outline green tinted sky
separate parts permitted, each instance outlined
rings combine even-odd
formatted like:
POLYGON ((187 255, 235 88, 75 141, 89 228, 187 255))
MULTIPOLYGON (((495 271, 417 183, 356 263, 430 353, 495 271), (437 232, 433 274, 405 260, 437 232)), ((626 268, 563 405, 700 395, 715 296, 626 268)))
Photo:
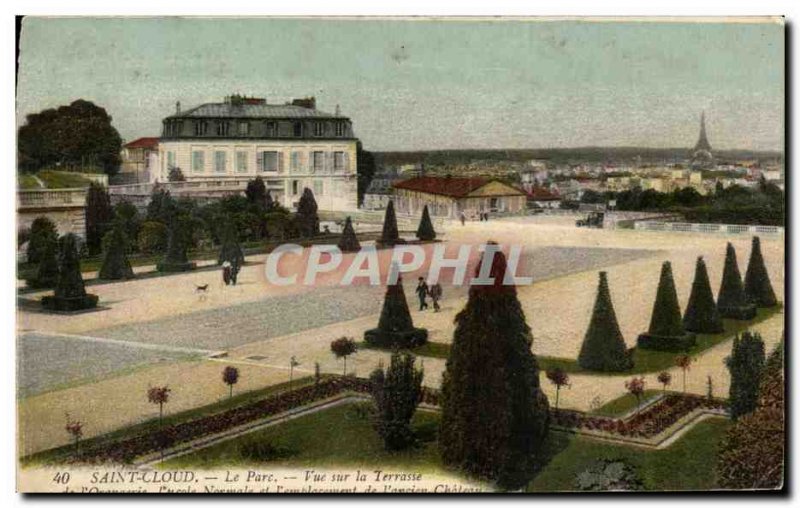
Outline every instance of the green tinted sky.
POLYGON ((176 99, 186 108, 237 92, 281 102, 295 96, 316 95, 319 109, 333 111, 336 104, 353 120, 356 132, 370 150, 401 150, 476 147, 510 148, 601 145, 690 146, 696 141, 700 111, 706 109, 710 141, 715 148, 781 149, 783 144, 784 62, 783 26, 777 23, 639 23, 558 21, 243 19, 162 18, 134 19, 27 18, 23 27, 18 95, 18 122, 28 113, 83 97, 107 108, 125 139, 159 134, 161 118, 173 113, 176 99))

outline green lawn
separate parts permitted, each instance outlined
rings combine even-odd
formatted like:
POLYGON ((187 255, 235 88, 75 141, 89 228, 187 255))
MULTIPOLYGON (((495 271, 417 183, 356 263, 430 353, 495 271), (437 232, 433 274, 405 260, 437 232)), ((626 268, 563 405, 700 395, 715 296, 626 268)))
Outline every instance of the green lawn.
MULTIPOLYGON (((367 403, 340 406, 308 415, 164 462, 160 468, 212 469, 256 466, 283 467, 360 467, 379 466, 399 470, 410 467, 419 472, 443 471, 436 443, 439 413, 418 411, 412 423, 421 444, 410 450, 393 454, 385 451, 369 420, 367 403)), ((714 484, 713 470, 717 448, 730 422, 715 418, 700 423, 673 445, 663 450, 649 450, 622 445, 609 444, 563 432, 551 432, 543 452, 545 465, 529 484, 529 491, 572 490, 575 475, 588 467, 593 461, 601 458, 624 459, 634 466, 646 489, 659 490, 687 490, 712 488, 714 484)))
POLYGON ((18 188, 26 190, 33 189, 39 189, 41 188, 36 180, 33 175, 29 174, 24 174, 20 173, 22 174, 18 174, 18 188))
MULTIPOLYGON (((310 376, 293 380, 291 385, 287 382, 238 394, 234 391, 234 396, 216 403, 169 415, 169 402, 165 406, 165 415, 162 424, 167 425, 180 423, 248 404, 291 388, 293 389, 312 384, 314 379, 310 376)), ((82 441, 80 446, 90 446, 131 437, 142 433, 151 431, 160 425, 157 417, 138 424, 122 428, 104 435, 82 441)), ((21 465, 26 466, 41 464, 52 464, 62 462, 73 454, 74 450, 73 445, 69 445, 40 452, 20 459, 21 465)))
MULTIPOLYGON (((550 370, 556 368, 560 368, 569 373, 589 373, 596 375, 644 374, 669 369, 675 366, 675 359, 678 353, 656 351, 634 348, 634 366, 632 370, 623 373, 588 371, 581 368, 575 359, 545 356, 536 356, 541 370, 550 370)), ((731 339, 738 333, 745 331, 757 323, 765 320, 782 310, 782 305, 774 308, 765 308, 759 309, 756 317, 750 321, 724 320, 725 333, 713 335, 701 334, 697 335, 697 344, 687 352, 690 356, 694 356, 716 345, 731 339)), ((449 355, 450 344, 444 343, 430 342, 409 351, 419 356, 426 356, 446 359, 449 355)), ((360 343, 358 347, 373 348, 365 343, 360 343)))
POLYGON ((42 170, 37 173, 37 176, 43 181, 47 188, 51 189, 68 188, 79 188, 88 187, 92 181, 78 174, 74 174, 67 172, 48 170, 42 170))

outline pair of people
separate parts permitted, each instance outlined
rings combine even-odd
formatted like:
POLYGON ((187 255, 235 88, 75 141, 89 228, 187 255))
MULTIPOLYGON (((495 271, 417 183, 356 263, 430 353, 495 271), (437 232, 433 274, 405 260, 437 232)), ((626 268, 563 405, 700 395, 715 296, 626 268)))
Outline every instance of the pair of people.
POLYGON ((239 271, 240 269, 240 265, 235 259, 232 264, 229 260, 225 260, 222 265, 222 269, 223 281, 226 285, 236 285, 239 271))
POLYGON ((420 306, 419 310, 421 311, 427 309, 428 305, 425 297, 430 296, 432 300, 434 308, 434 312, 438 312, 440 309, 439 301, 442 297, 443 291, 441 285, 437 282, 429 287, 423 277, 419 277, 417 287, 415 291, 418 297, 420 306))

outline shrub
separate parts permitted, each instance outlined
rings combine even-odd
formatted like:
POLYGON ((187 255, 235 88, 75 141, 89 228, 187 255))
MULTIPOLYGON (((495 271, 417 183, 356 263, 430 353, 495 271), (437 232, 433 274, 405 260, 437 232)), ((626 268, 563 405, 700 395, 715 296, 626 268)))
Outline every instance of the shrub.
POLYGON ((735 250, 730 241, 726 248, 725 264, 723 274, 722 281, 717 303, 718 311, 722 317, 739 320, 748 320, 753 319, 756 315, 756 306, 748 303, 745 294, 740 273, 738 267, 735 250))
POLYGON ((759 237, 755 236, 752 240, 752 247, 744 282, 744 289, 746 298, 748 302, 759 307, 772 307, 777 305, 777 300, 769 278, 761 250, 759 237))
POLYGON ((194 263, 189 262, 187 253, 191 232, 190 218, 179 216, 171 220, 168 230, 167 249, 165 257, 161 262, 157 264, 157 270, 161 272, 179 272, 191 270, 195 267, 194 263))
POLYGON ((392 451, 405 449, 414 443, 414 435, 410 424, 417 407, 422 397, 422 389, 423 371, 415 368, 415 357, 408 353, 401 354, 396 351, 392 355, 388 369, 384 372, 383 368, 376 369, 370 377, 372 395, 376 408, 374 424, 378 433, 383 440, 386 449, 392 451))
POLYGON ((426 329, 415 328, 409 310, 402 283, 402 279, 399 275, 396 283, 387 285, 382 311, 377 328, 366 331, 364 335, 366 342, 373 346, 385 348, 399 348, 403 349, 417 347, 427 342, 428 334, 426 329))
POLYGON ((744 332, 741 337, 734 337, 731 356, 727 357, 725 363, 731 375, 731 380, 729 392, 730 413, 733 420, 751 412, 756 408, 758 393, 765 361, 764 342, 758 333, 744 332))
POLYGON ((416 234, 417 238, 422 241, 432 241, 436 238, 436 234, 430 217, 427 205, 425 205, 422 214, 421 218, 416 234))
POLYGON ((312 191, 305 187, 299 201, 295 221, 298 231, 302 237, 309 238, 319 234, 319 219, 317 213, 318 207, 312 191))
POLYGON ((174 166, 169 168, 168 179, 169 182, 182 182, 186 180, 186 179, 181 169, 174 166))
POLYGON ((440 433, 440 453, 445 464, 471 475, 493 481, 502 489, 518 489, 529 481, 535 469, 543 464, 542 447, 549 425, 549 403, 539 384, 539 372, 536 359, 531 350, 532 336, 514 286, 503 284, 506 268, 506 259, 502 252, 494 252, 489 276, 494 278, 495 284, 470 286, 467 304, 455 317, 456 328, 442 383, 440 433))
POLYGON ((55 311, 77 311, 96 307, 98 300, 97 296, 86 293, 83 279, 80 270, 77 245, 78 241, 76 236, 70 233, 62 237, 59 242, 58 277, 53 296, 46 296, 42 298, 41 303, 47 309, 55 311))
POLYGON ((632 355, 626 348, 626 344, 619 328, 612 302, 606 272, 600 272, 597 294, 592 316, 578 358, 578 362, 581 367, 588 370, 605 371, 624 371, 629 370, 633 367, 632 355))
POLYGON ((697 260, 694 278, 687 308, 683 318, 684 327, 687 331, 697 333, 715 334, 724 332, 723 323, 713 296, 705 263, 701 255, 697 260))
POLYGON ((349 215, 345 221, 341 236, 338 243, 338 248, 343 252, 358 252, 361 247, 358 239, 352 225, 351 217, 349 215))
POLYGON ((128 240, 121 224, 117 224, 103 239, 104 253, 103 263, 99 271, 98 277, 102 279, 109 279, 113 280, 124 279, 129 279, 134 277, 133 271, 127 256, 128 248, 128 240))
POLYGON ((641 490, 643 487, 642 482, 637 476, 634 468, 628 463, 622 460, 600 459, 596 461, 585 470, 577 474, 575 480, 575 488, 582 491, 622 491, 641 490))
POLYGON ((58 235, 57 228, 53 221, 46 217, 42 216, 35 218, 31 226, 27 250, 27 261, 30 263, 38 263, 50 252, 55 245, 57 249, 58 235))
POLYGON ((41 238, 41 242, 37 247, 38 266, 34 275, 26 280, 26 286, 37 289, 44 288, 50 288, 54 287, 58 280, 58 237, 43 234, 41 238))
POLYGON ((147 254, 161 253, 165 250, 167 243, 168 232, 166 227, 163 223, 155 221, 147 221, 142 224, 138 237, 138 246, 140 251, 147 254))

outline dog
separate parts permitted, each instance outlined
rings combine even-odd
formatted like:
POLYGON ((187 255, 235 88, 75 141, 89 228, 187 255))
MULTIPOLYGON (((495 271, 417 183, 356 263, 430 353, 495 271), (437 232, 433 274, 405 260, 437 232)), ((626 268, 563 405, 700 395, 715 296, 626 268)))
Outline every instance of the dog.
POLYGON ((196 285, 196 292, 199 293, 207 292, 208 290, 209 284, 207 284, 200 286, 201 285, 196 285))

